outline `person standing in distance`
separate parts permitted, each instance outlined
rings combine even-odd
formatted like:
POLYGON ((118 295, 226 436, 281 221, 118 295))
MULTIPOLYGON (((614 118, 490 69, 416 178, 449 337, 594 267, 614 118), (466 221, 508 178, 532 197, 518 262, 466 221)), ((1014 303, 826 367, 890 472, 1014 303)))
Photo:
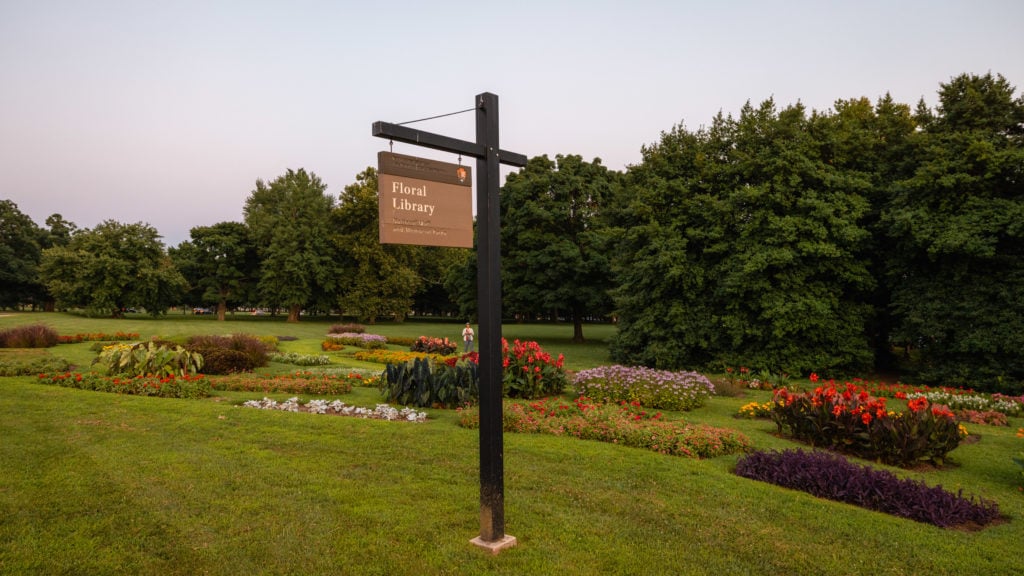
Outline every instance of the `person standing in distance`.
POLYGON ((462 336, 464 341, 464 353, 472 352, 473 348, 474 332, 469 322, 467 322, 462 332, 462 336))

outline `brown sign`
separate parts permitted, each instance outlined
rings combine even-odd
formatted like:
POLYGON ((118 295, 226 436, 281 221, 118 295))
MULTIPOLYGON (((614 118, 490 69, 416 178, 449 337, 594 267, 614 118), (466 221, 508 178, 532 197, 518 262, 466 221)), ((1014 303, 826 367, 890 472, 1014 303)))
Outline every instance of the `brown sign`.
POLYGON ((388 243, 471 248, 473 244, 472 194, 471 171, 469 167, 386 152, 378 152, 379 242, 388 243))

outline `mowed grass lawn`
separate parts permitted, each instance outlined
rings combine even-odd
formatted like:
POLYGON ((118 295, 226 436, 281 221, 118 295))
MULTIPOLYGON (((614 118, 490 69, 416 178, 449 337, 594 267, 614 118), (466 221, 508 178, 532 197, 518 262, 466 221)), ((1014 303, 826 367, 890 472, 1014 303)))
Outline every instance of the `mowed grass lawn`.
MULTIPOLYGON (((954 450, 952 468, 898 473, 997 502, 1007 520, 981 530, 949 530, 875 513, 736 477, 731 471, 737 457, 692 460, 607 444, 561 437, 505 434, 506 529, 520 544, 494 557, 468 542, 479 533, 478 432, 457 427, 455 411, 430 410, 427 423, 382 422, 323 415, 261 411, 236 406, 253 395, 235 393, 193 401, 122 396, 45 386, 27 376, 0 378, 0 574, 630 574, 891 574, 1010 575, 1024 573, 1024 495, 1016 489, 1022 480, 1010 457, 1024 449, 1024 440, 1014 437, 1024 420, 1011 418, 1011 427, 968 426, 981 439, 954 450)), ((249 318, 223 324, 204 318, 106 320, 59 314, 22 314, 0 317, 0 328, 42 321, 62 333, 132 331, 144 337, 236 332, 299 337, 287 347, 317 351, 329 322, 284 323, 281 319, 249 318)), ((570 345, 571 326, 505 325, 505 336, 539 340, 550 353, 564 353, 571 368, 608 363, 604 342, 612 332, 607 326, 586 326, 592 345, 570 345)), ((743 403, 768 399, 767 392, 750 392, 744 397, 714 397, 706 407, 676 417, 742 430, 759 449, 799 446, 776 436, 771 422, 732 418, 743 403)), ((408 323, 368 326, 368 331, 393 336, 458 336, 459 324, 408 323)), ((376 389, 360 388, 342 398, 346 403, 372 406, 380 400, 376 389)), ((88 344, 57 346, 48 353, 88 360, 88 344)))

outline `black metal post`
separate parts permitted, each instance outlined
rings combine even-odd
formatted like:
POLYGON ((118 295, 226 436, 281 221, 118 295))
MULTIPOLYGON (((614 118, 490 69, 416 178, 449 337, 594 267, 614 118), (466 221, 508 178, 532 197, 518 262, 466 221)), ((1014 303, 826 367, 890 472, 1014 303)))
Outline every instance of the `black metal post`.
POLYGON ((477 283, 479 319, 480 401, 480 539, 486 542, 500 541, 504 536, 503 435, 502 416, 502 382, 500 245, 498 96, 485 92, 477 96, 476 125, 477 144, 483 147, 484 155, 477 160, 477 174, 478 278, 477 283))
POLYGON ((385 122, 374 122, 371 133, 375 136, 477 158, 477 240, 479 332, 480 424, 480 536, 472 542, 496 552, 516 543, 516 538, 504 533, 503 443, 501 317, 499 170, 500 164, 522 167, 527 163, 526 155, 500 150, 499 143, 498 97, 490 93, 483 93, 476 96, 476 142, 469 142, 385 122))

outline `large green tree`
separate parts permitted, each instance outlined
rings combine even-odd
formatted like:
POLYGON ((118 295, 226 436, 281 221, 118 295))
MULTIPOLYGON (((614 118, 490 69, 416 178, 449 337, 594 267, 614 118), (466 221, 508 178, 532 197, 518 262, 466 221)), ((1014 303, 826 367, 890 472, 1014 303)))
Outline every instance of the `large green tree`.
POLYGON ((619 176, 602 165, 599 158, 587 163, 578 155, 557 155, 553 162, 545 155, 530 159, 523 170, 509 175, 500 193, 503 302, 507 313, 516 313, 530 317, 540 314, 556 318, 563 314, 571 318, 574 328, 573 341, 583 342, 583 318, 588 315, 603 316, 610 311, 611 268, 606 249, 607 231, 601 218, 603 206, 619 176))
POLYGON ((925 382, 1019 391, 1024 380, 1024 241, 1024 97, 1014 97, 1015 88, 1000 75, 962 75, 940 86, 938 109, 933 112, 920 103, 917 118, 923 129, 916 137, 913 174, 896 182, 883 216, 893 254, 888 271, 896 340, 919 354, 916 378, 925 382))
POLYGON ((229 304, 235 306, 249 298, 249 293, 259 279, 259 263, 255 246, 245 225, 238 222, 222 222, 209 226, 193 227, 190 232, 190 239, 169 251, 178 268, 189 282, 195 295, 193 304, 210 303, 216 305, 218 320, 224 321, 229 304))
POLYGON ((337 303, 345 314, 353 314, 363 321, 374 322, 378 316, 392 316, 401 322, 413 307, 414 297, 424 283, 419 271, 422 253, 427 247, 391 244, 382 244, 379 240, 379 215, 377 173, 373 168, 368 168, 356 176, 356 182, 346 187, 341 195, 339 204, 333 215, 333 237, 344 280, 337 303))
POLYGON ((680 127, 662 136, 661 143, 644 149, 644 162, 632 170, 626 197, 619 202, 624 229, 617 262, 619 283, 616 293, 621 326, 612 351, 616 360, 670 368, 742 364, 794 374, 815 370, 863 369, 871 364, 871 348, 865 333, 871 310, 864 297, 874 284, 861 253, 869 234, 860 223, 870 207, 865 195, 870 183, 856 173, 837 169, 822 158, 820 144, 813 134, 817 119, 798 104, 778 112, 771 99, 756 108, 747 103, 738 119, 717 117, 710 128, 691 133, 680 127))
POLYGON ((124 224, 109 219, 92 229, 83 229, 74 234, 66 246, 54 246, 43 251, 40 271, 42 279, 61 307, 80 307, 92 313, 120 316, 127 307, 141 307, 154 316, 165 313, 169 306, 178 302, 186 283, 167 255, 156 228, 144 223, 124 224))
POLYGON ((288 308, 288 322, 298 322, 303 309, 310 306, 328 306, 338 285, 338 269, 331 239, 331 214, 334 207, 334 199, 325 193, 327 186, 317 176, 302 169, 289 171, 269 183, 258 180, 244 207, 245 221, 257 246, 262 268, 259 289, 263 302, 270 306, 288 308))
POLYGON ((0 200, 0 308, 13 307, 27 303, 36 304, 43 294, 38 271, 42 248, 40 244, 44 237, 44 231, 35 224, 30 217, 21 212, 15 203, 9 200, 0 200))

